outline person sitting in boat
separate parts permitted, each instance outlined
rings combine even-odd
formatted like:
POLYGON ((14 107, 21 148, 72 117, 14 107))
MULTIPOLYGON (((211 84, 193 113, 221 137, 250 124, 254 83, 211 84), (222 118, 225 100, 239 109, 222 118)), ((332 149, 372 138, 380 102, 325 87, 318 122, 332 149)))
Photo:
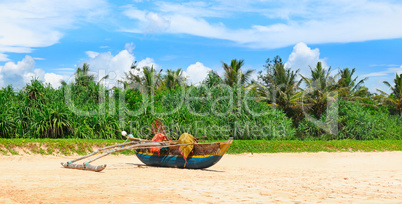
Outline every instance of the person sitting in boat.
MULTIPOLYGON (((168 141, 168 138, 162 133, 158 133, 152 138, 152 142, 157 142, 168 141)), ((160 156, 161 148, 162 147, 151 147, 150 149, 151 153, 157 152, 158 154, 158 156, 160 156)), ((165 149, 161 149, 166 151, 167 149, 168 148, 163 148, 165 149)))

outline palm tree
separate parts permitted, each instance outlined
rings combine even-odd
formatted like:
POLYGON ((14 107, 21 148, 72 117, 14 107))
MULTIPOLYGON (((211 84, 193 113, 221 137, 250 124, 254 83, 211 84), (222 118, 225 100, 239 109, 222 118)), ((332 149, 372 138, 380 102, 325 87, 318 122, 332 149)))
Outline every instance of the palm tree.
POLYGON ((364 78, 357 82, 358 77, 353 78, 353 74, 355 73, 355 69, 354 67, 351 71, 349 68, 339 69, 340 80, 339 78, 338 83, 340 94, 340 96, 347 100, 350 99, 361 98, 358 96, 365 95, 364 93, 359 93, 364 91, 365 93, 366 89, 361 89, 362 85, 368 78, 368 77, 364 78))
POLYGON ((233 87, 237 84, 239 86, 244 87, 249 80, 254 70, 247 70, 244 74, 241 69, 244 64, 244 60, 242 60, 232 59, 230 65, 224 62, 222 62, 222 68, 223 66, 225 72, 224 77, 225 75, 224 81, 228 86, 233 87))
MULTIPOLYGON (((126 77, 125 82, 124 80, 125 86, 129 86, 134 89, 141 91, 143 93, 151 94, 154 89, 159 87, 162 83, 161 76, 162 69, 158 73, 153 67, 153 66, 149 67, 147 66, 143 66, 141 72, 137 74, 131 73, 133 72, 126 73, 126 77)), ((135 69, 137 69, 136 66, 135 69)))
POLYGON ((29 99, 34 100, 39 99, 37 98, 42 98, 45 94, 44 95, 45 89, 45 87, 41 81, 37 78, 33 78, 30 83, 28 83, 24 89, 26 92, 29 99))
POLYGON ((395 85, 393 87, 388 81, 384 81, 382 82, 392 90, 391 94, 388 94, 378 89, 376 89, 386 96, 385 101, 387 103, 395 107, 397 113, 400 115, 402 115, 402 72, 400 75, 396 74, 396 76, 394 80, 395 85))
POLYGON ((335 88, 335 82, 334 77, 330 76, 331 72, 331 67, 327 70, 324 69, 321 62, 318 62, 315 68, 310 67, 311 73, 311 78, 303 77, 305 76, 300 75, 307 85, 306 91, 304 90, 306 98, 304 98, 304 105, 309 108, 312 113, 317 117, 318 120, 321 116, 327 108, 328 99, 331 101, 336 99, 337 95, 331 93, 335 88))
POLYGON ((167 73, 164 78, 164 83, 166 87, 166 88, 170 89, 174 89, 178 86, 181 86, 185 84, 186 79, 183 75, 183 73, 181 68, 180 68, 176 70, 176 71, 168 69, 167 72, 167 73))
POLYGON ((150 67, 147 66, 143 67, 143 72, 144 76, 142 77, 141 84, 144 91, 149 94, 153 91, 151 90, 159 87, 162 81, 161 78, 161 72, 164 70, 160 70, 158 73, 153 67, 153 65, 150 67))
POLYGON ((307 83, 313 85, 316 89, 325 90, 329 88, 333 88, 334 82, 334 78, 330 76, 331 72, 331 67, 327 70, 324 69, 321 62, 317 62, 317 64, 315 68, 314 69, 310 67, 311 74, 311 78, 309 79, 308 79, 303 76, 301 76, 304 80, 307 83))
POLYGON ((121 80, 119 80, 117 81, 123 83, 125 88, 129 86, 139 82, 141 81, 141 76, 140 78, 139 74, 135 74, 135 72, 140 72, 140 68, 138 67, 137 66, 137 61, 134 61, 131 66, 130 68, 131 70, 127 72, 123 73, 125 74, 125 79, 121 80))
POLYGON ((303 117, 301 113, 300 104, 300 97, 302 93, 298 91, 301 80, 296 79, 299 70, 294 71, 289 68, 285 68, 284 63, 283 65, 282 60, 278 55, 272 61, 268 58, 266 62, 268 63, 264 66, 266 70, 265 74, 260 73, 258 77, 261 82, 259 86, 257 86, 257 91, 261 97, 274 106, 279 108, 285 112, 288 117, 293 119, 293 122, 297 125, 303 117))
MULTIPOLYGON (((161 73, 163 70, 161 69, 158 73, 156 70, 153 66, 153 64, 150 68, 149 66, 145 66, 140 68, 137 66, 136 61, 132 63, 131 67, 131 71, 127 72, 125 72, 125 79, 123 80, 119 80, 119 82, 123 83, 125 88, 129 87, 135 90, 139 90, 143 93, 151 94, 153 89, 160 87, 160 85, 164 83, 163 82, 161 78, 161 73)), ((180 72, 180 77, 181 75, 181 70, 180 72)))
POLYGON ((208 87, 209 88, 216 86, 223 83, 223 81, 221 77, 219 76, 217 72, 210 70, 212 71, 209 71, 207 76, 205 80, 202 83, 208 87))
POLYGON ((90 82, 94 80, 94 76, 93 75, 89 75, 89 64, 85 63, 84 63, 82 67, 78 67, 76 72, 75 75, 75 84, 77 85, 88 86, 90 82))

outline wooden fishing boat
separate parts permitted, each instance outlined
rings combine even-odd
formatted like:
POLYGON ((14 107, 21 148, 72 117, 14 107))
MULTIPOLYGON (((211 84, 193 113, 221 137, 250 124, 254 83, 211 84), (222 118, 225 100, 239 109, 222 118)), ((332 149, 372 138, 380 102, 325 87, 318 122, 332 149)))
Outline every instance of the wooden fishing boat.
POLYGON ((94 171, 99 172, 106 168, 107 164, 94 166, 89 163, 116 152, 133 149, 138 159, 145 164, 150 166, 200 169, 207 168, 217 163, 227 151, 232 142, 232 138, 224 142, 204 143, 197 143, 197 139, 187 133, 182 134, 178 140, 170 140, 165 135, 165 127, 162 122, 155 119, 151 127, 151 132, 156 134, 151 141, 133 137, 133 135, 127 135, 127 132, 123 131, 120 133, 130 141, 101 148, 89 154, 71 161, 65 162, 61 162, 61 165, 66 168, 75 169, 94 171), (82 163, 74 163, 96 155, 102 153, 101 155, 82 163), (180 152, 184 149, 184 153, 180 152), (186 154, 186 158, 182 156, 186 154))
POLYGON ((227 151, 232 142, 232 139, 222 142, 206 143, 197 143, 179 144, 178 141, 171 141, 153 142, 146 140, 142 140, 138 138, 129 138, 132 142, 123 143, 101 148, 87 155, 71 161, 61 163, 62 167, 76 169, 87 170, 99 172, 106 168, 106 164, 97 166, 92 166, 90 163, 112 153, 132 149, 134 150, 137 157, 145 164, 150 166, 183 168, 196 169, 200 169, 207 168, 217 163, 227 151), (179 149, 182 145, 194 145, 192 151, 187 158, 187 164, 179 149), (99 153, 104 153, 96 157, 81 164, 76 164, 77 161, 97 155, 99 153), (159 154, 150 150, 151 147, 161 147, 159 154))
POLYGON ((200 169, 207 168, 217 163, 222 157, 228 149, 232 142, 232 138, 228 140, 223 142, 205 143, 198 143, 194 144, 193 150, 191 154, 187 157, 187 163, 181 154, 178 146, 171 146, 165 149, 161 149, 159 155, 155 152, 151 152, 149 148, 135 149, 135 153, 139 160, 145 164, 150 166, 167 167, 183 168, 194 169, 200 169))

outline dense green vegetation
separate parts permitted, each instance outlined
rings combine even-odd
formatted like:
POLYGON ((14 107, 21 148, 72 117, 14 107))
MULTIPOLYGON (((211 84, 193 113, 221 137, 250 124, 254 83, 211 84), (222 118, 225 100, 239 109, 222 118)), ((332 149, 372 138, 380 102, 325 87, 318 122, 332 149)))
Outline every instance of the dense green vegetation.
POLYGON ((253 140, 239 141, 235 140, 229 149, 228 153, 264 153, 291 152, 318 152, 322 151, 327 152, 351 152, 360 151, 364 152, 381 151, 402 151, 402 140, 371 140, 367 141, 349 140, 316 141, 301 141, 291 140, 275 141, 253 140))
POLYGON ((267 60, 264 71, 260 72, 257 81, 249 81, 254 70, 243 70, 244 60, 233 60, 229 63, 221 62, 225 72, 223 77, 211 71, 201 85, 187 85, 181 70, 168 70, 165 75, 151 67, 137 67, 135 63, 130 67, 134 70, 126 73, 126 78, 120 81, 121 87, 106 88, 104 81, 108 75, 97 81, 89 72, 90 66, 86 64, 76 70, 74 81, 70 83, 62 82, 62 86, 56 89, 34 78, 22 90, 16 90, 11 86, 0 89, 0 138, 42 138, 109 139, 123 139, 119 131, 126 130, 136 137, 151 138, 150 125, 154 119, 163 120, 170 138, 177 138, 182 132, 188 132, 196 136, 207 136, 208 140, 225 139, 230 136, 243 140, 318 140, 351 139, 359 140, 387 139, 402 139, 402 75, 397 75, 393 83, 383 82, 391 88, 392 93, 372 94, 364 85, 364 79, 353 76, 355 69, 339 69, 337 74, 328 69, 324 69, 320 62, 311 69, 311 76, 300 76, 297 71, 285 67, 280 58, 276 57, 272 60, 267 60))
MULTIPOLYGON (((322 151, 327 152, 352 152, 359 151, 363 152, 382 151, 402 151, 402 140, 343 140, 321 141, 308 141, 286 140, 275 141, 263 140, 234 140, 227 153, 231 154, 248 153, 265 153, 288 152, 318 152, 322 151)), ((0 139, 0 155, 18 155, 31 154, 54 155, 70 155, 74 154, 85 155, 99 148, 119 143, 121 143, 121 140, 107 139, 0 139)), ((131 149, 117 153, 120 154, 135 154, 131 149)), ((215 141, 207 141, 211 143, 215 141)))

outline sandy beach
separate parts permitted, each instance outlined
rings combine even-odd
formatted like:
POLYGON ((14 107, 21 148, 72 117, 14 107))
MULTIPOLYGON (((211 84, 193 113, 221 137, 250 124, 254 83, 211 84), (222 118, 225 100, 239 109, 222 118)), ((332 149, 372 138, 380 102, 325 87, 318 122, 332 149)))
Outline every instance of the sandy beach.
POLYGON ((342 153, 289 153, 225 155, 219 163, 205 170, 196 170, 150 167, 145 166, 134 156, 109 156, 94 163, 109 165, 104 171, 99 173, 79 170, 65 169, 59 163, 64 162, 76 157, 30 155, 18 156, 0 156, 0 203, 141 203, 145 202, 162 203, 237 203, 241 202, 252 203, 402 203, 402 152, 342 153))

